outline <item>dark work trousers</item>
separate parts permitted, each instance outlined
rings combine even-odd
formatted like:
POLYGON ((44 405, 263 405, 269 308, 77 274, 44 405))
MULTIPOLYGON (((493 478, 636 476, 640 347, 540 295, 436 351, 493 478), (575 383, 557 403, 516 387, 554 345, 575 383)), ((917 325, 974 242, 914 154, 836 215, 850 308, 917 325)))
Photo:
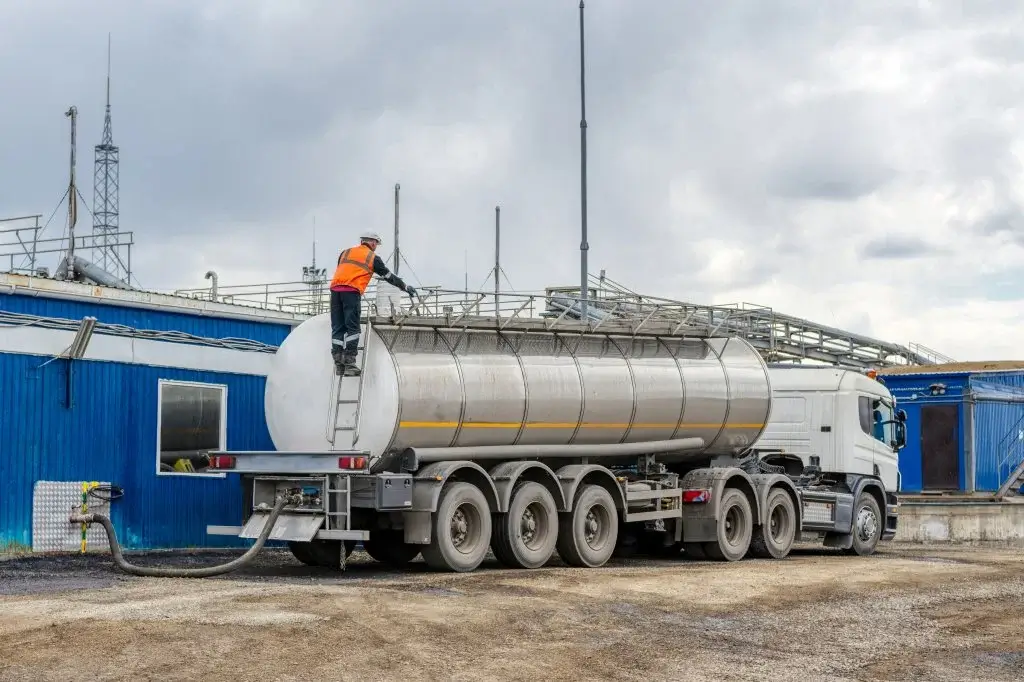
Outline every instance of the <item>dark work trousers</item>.
POLYGON ((332 329, 332 354, 336 359, 343 354, 345 364, 354 364, 360 335, 360 314, 361 296, 358 292, 350 291, 332 291, 330 299, 331 325, 332 329))

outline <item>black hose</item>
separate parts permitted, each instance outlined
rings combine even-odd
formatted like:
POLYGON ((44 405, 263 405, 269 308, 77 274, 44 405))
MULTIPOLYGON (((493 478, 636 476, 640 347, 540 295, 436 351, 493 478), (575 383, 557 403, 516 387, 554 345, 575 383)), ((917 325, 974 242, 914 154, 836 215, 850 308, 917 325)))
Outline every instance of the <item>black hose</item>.
POLYGON ((277 500, 255 544, 242 555, 224 564, 199 568, 142 567, 130 564, 125 560, 112 523, 108 517, 100 514, 72 514, 70 521, 74 523, 99 523, 105 529, 115 565, 126 573, 146 577, 165 577, 198 578, 219 575, 236 570, 251 562, 262 548, 269 536, 277 519, 289 499, 282 495, 277 500))

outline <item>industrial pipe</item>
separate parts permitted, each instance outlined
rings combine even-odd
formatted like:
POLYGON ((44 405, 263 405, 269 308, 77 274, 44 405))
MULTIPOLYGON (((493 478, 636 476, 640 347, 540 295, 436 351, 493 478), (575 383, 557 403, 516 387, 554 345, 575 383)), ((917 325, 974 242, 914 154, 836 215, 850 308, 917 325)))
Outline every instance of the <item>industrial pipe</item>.
POLYGON ((705 443, 703 438, 692 437, 672 440, 606 444, 536 445, 463 446, 459 447, 410 447, 403 450, 403 456, 408 455, 414 456, 418 462, 432 462, 456 459, 503 459, 525 457, 557 457, 588 456, 599 457, 623 455, 640 455, 702 449, 705 443))
POLYGON ((253 546, 242 555, 224 564, 199 568, 142 567, 129 564, 124 558, 111 521, 108 517, 97 513, 72 514, 70 518, 71 523, 100 523, 106 532, 115 565, 126 573, 146 577, 164 577, 195 578, 215 576, 236 570, 251 562, 262 548, 269 536, 281 512, 289 499, 281 495, 277 500, 264 527, 253 546))
POLYGON ((217 301, 218 289, 218 276, 216 272, 210 269, 205 275, 205 279, 212 279, 211 290, 211 300, 215 302, 217 301))

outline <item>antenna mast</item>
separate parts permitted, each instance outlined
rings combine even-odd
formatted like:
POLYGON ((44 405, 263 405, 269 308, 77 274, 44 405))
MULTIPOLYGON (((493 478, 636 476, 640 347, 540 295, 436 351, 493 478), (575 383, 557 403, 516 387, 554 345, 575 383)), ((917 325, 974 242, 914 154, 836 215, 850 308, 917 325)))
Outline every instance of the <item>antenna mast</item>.
POLYGON ((399 269, 400 256, 399 245, 399 200, 400 184, 396 183, 394 189, 394 242, 393 271, 397 276, 399 269))
POLYGON ((101 143, 95 146, 93 214, 93 242, 98 266, 126 284, 130 283, 131 274, 130 261, 130 239, 122 243, 119 232, 119 148, 113 143, 111 111, 111 39, 108 33, 108 49, 105 116, 101 143), (120 246, 128 246, 127 259, 122 258, 120 246))
POLYGON ((69 242, 66 260, 67 264, 67 273, 65 278, 69 281, 73 281, 75 276, 74 263, 74 251, 75 241, 74 230, 77 220, 77 190, 75 181, 76 161, 76 136, 77 108, 72 105, 67 111, 65 115, 71 119, 70 162, 70 176, 67 194, 68 198, 68 226, 69 242))
POLYGON ((494 286, 495 308, 496 317, 500 317, 499 295, 500 281, 500 206, 495 206, 495 255, 494 278, 494 286))
POLYGON ((580 81, 581 103, 581 120, 580 125, 581 137, 581 275, 580 297, 581 318, 585 323, 587 320, 588 271, 587 260, 587 254, 589 247, 587 240, 587 171, 586 138, 587 126, 585 112, 585 74, 584 31, 584 0, 580 0, 579 7, 580 47, 580 81))

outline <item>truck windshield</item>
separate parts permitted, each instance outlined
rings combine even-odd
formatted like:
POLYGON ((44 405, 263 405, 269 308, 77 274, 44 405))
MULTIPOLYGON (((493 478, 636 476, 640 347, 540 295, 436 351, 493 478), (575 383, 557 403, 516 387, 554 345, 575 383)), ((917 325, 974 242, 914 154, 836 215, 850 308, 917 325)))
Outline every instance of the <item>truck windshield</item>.
POLYGON ((894 420, 895 416, 894 407, 891 402, 880 399, 877 399, 872 402, 873 416, 872 435, 878 440, 893 448, 896 448, 896 437, 894 420))

